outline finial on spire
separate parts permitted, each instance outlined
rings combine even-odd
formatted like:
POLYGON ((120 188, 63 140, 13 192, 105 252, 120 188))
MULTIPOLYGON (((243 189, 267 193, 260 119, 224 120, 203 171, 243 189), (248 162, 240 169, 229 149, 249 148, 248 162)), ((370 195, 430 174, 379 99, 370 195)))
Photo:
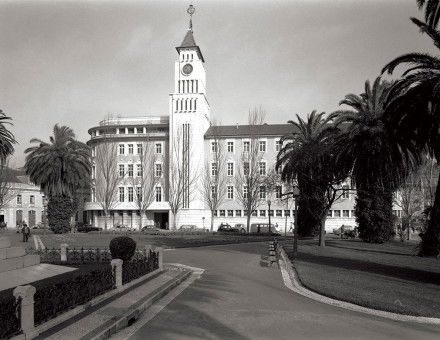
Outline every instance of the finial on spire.
POLYGON ((188 30, 192 31, 192 16, 195 12, 195 8, 192 4, 188 7, 187 12, 190 15, 189 28, 188 30))

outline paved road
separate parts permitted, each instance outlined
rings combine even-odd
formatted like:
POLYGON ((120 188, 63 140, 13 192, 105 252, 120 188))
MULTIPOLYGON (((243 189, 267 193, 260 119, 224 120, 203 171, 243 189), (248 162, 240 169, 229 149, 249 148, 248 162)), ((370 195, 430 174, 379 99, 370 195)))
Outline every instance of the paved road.
POLYGON ((130 339, 293 339, 440 339, 440 327, 397 322, 348 311, 311 300, 296 294, 285 287, 278 266, 268 267, 260 265, 261 255, 267 251, 267 244, 249 244, 217 246, 169 251, 165 253, 165 262, 175 262, 206 269, 202 277, 196 281, 169 304, 155 317, 138 330, 130 339))

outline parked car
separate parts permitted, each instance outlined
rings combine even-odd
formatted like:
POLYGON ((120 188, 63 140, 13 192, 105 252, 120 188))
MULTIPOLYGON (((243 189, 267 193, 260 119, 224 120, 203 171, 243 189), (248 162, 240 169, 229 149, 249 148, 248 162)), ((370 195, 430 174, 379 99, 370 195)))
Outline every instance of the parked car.
POLYGON ((219 227, 218 228, 218 232, 224 232, 241 233, 245 233, 246 231, 243 224, 236 224, 233 226, 227 223, 221 223, 219 227))
POLYGON ((197 229, 198 228, 194 225, 181 225, 179 229, 181 231, 192 231, 197 229))
POLYGON ((264 234, 270 233, 276 235, 280 235, 277 232, 276 226, 273 224, 271 224, 271 227, 269 231, 269 224, 267 223, 252 223, 250 227, 250 233, 266 233, 264 234))
POLYGON ((152 231, 158 230, 160 228, 158 228, 154 225, 144 225, 146 226, 142 227, 141 232, 152 231))

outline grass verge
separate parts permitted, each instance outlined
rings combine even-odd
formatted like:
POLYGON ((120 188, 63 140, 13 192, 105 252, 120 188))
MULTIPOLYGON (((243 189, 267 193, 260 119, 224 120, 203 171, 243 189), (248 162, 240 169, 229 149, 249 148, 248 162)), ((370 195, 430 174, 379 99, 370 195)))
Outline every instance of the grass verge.
MULTIPOLYGON (((395 241, 380 245, 364 243, 358 240, 347 240, 329 239, 325 248, 318 248, 316 240, 299 240, 299 254, 293 262, 303 285, 312 290, 326 296, 340 300, 375 309, 408 315, 432 317, 440 318, 440 262, 433 258, 422 258, 415 256, 416 251, 414 242, 403 243, 395 241)), ((285 248, 292 261, 292 248, 290 244, 286 244, 285 248)))

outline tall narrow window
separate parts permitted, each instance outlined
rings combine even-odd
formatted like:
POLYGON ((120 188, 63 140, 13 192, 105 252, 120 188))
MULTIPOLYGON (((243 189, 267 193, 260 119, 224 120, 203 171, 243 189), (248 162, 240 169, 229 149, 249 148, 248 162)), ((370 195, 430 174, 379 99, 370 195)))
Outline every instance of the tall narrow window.
POLYGON ((136 187, 137 200, 140 202, 142 202, 142 189, 139 185, 138 187, 136 187))
POLYGON ((234 142, 232 141, 228 141, 227 144, 227 152, 232 153, 234 152, 234 142))
POLYGON ((92 188, 91 193, 91 200, 92 202, 96 202, 96 189, 94 188, 92 188))
POLYGON ((282 195, 282 186, 277 186, 276 189, 276 197, 277 199, 281 199, 282 195))
POLYGON ((260 186, 259 195, 260 199, 265 199, 266 197, 266 187, 264 186, 260 186))
POLYGON ((155 147, 156 154, 162 154, 162 145, 161 143, 157 143, 156 142, 155 147))
POLYGON ((156 202, 161 202, 162 200, 162 188, 159 186, 157 186, 156 189, 156 193, 155 197, 156 195, 155 199, 156 197, 156 202))
POLYGON ((124 177, 125 168, 124 164, 119 164, 119 177, 124 177))
POLYGON ((142 164, 137 164, 137 175, 138 177, 142 177, 143 175, 143 173, 142 164))
POLYGON ((194 80, 191 80, 191 93, 194 93, 194 80))
POLYGON ((124 155, 125 153, 125 145, 123 144, 119 144, 119 153, 120 155, 124 155))
POLYGON ((349 187, 348 185, 344 185, 342 186, 343 190, 342 197, 344 199, 348 199, 350 198, 349 187))
POLYGON ((213 153, 217 153, 218 149, 218 143, 216 141, 212 141, 214 142, 211 142, 211 152, 213 153))
POLYGON ((156 163, 155 166, 155 177, 162 177, 162 164, 160 163, 156 163))
POLYGON ((233 191, 233 186, 227 186, 227 197, 228 199, 232 199, 234 198, 233 191))
POLYGON ((246 198, 244 199, 248 198, 249 190, 248 191, 248 186, 244 186, 243 189, 243 198, 246 198))
POLYGON ((133 193, 134 195, 133 187, 128 187, 128 202, 133 202, 134 198, 134 197, 133 193))
POLYGON ((230 176, 234 176, 234 164, 232 162, 228 162, 227 165, 227 175, 230 176))
POLYGON ((128 152, 129 154, 133 154, 134 153, 134 149, 133 144, 128 144, 128 152))
POLYGON ((141 155, 143 152, 143 148, 142 144, 137 144, 137 154, 141 155))
POLYGON ((198 80, 196 80, 196 93, 198 93, 198 80))
POLYGON ((259 174, 265 176, 266 174, 266 162, 262 161, 260 162, 259 163, 259 174))
POLYGON ((217 174, 217 163, 213 162, 212 164, 211 162, 211 174, 212 176, 216 176, 217 174))
POLYGON ((194 102, 194 111, 198 110, 197 109, 197 97, 194 102))
POLYGON ((133 164, 128 164, 128 175, 129 177, 133 177, 133 164))
POLYGON ((92 172, 91 176, 92 174, 92 179, 95 179, 96 169, 96 167, 94 166, 92 166, 92 172))
POLYGON ((276 152, 279 152, 281 148, 281 140, 276 140, 275 145, 276 152))
POLYGON ((211 198, 214 199, 216 198, 217 194, 217 190, 216 186, 211 186, 211 198))
POLYGON ((259 141, 259 151, 262 152, 266 152, 266 141, 259 141))
POLYGON ((243 171, 245 176, 249 176, 250 166, 249 162, 244 162, 243 165, 243 171))
POLYGON ((125 198, 124 196, 125 192, 124 191, 124 187, 119 187, 119 200, 120 202, 124 202, 125 198))
POLYGON ((181 85, 180 87, 181 82, 179 80, 177 83, 178 87, 178 91, 176 92, 180 93, 181 89, 181 85))
POLYGON ((34 195, 30 195, 30 205, 34 205, 35 203, 35 196, 34 195))
POLYGON ((243 151, 245 152, 249 152, 250 150, 250 141, 244 141, 243 144, 243 151))

